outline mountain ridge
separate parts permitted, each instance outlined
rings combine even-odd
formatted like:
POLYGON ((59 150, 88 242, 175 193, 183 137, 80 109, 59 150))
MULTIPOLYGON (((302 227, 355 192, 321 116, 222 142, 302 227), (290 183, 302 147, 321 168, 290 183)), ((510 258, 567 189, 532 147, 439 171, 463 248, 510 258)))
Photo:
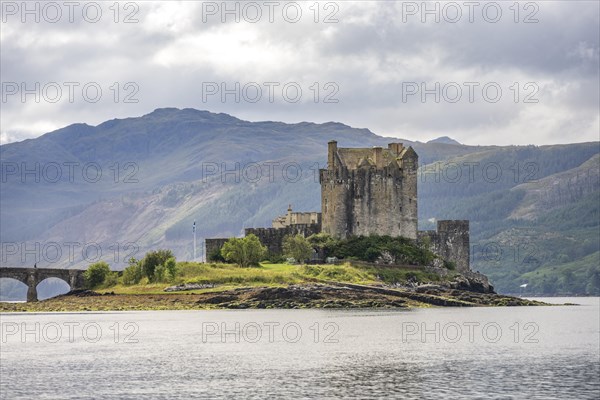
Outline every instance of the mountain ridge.
MULTIPOLYGON (((470 219, 473 244, 493 240, 525 223, 538 230, 544 226, 563 238, 561 225, 552 210, 543 210, 534 222, 510 213, 532 200, 524 195, 528 162, 536 166, 534 179, 543 179, 578 168, 599 153, 599 142, 536 146, 476 146, 442 143, 424 143, 379 136, 365 128, 358 129, 336 122, 320 124, 301 122, 293 124, 269 121, 249 122, 226 114, 192 109, 162 108, 142 116, 105 121, 96 126, 73 124, 36 138, 0 146, 2 163, 46 166, 52 163, 98 164, 102 172, 101 180, 93 183, 81 178, 81 171, 71 183, 66 177, 66 167, 60 180, 53 182, 42 178, 40 182, 22 181, 18 175, 3 176, 3 190, 0 194, 2 242, 47 242, 89 241, 107 247, 116 242, 122 246, 131 242, 139 245, 139 257, 149 248, 170 247, 180 259, 190 258, 192 251, 190 237, 192 220, 197 219, 199 237, 240 235, 244 227, 269 226, 271 219, 283 213, 291 202, 297 210, 320 210, 318 168, 326 165, 327 141, 337 139, 340 147, 361 147, 384 146, 395 140, 415 148, 419 156, 421 171, 419 183, 419 216, 421 229, 432 229, 431 219, 470 219), (497 164, 504 174, 497 182, 488 182, 482 174, 483 168, 497 164), (253 181, 242 177, 256 165, 261 167, 261 179, 253 181), (286 164, 290 175, 293 167, 301 171, 297 181, 285 177, 282 170, 286 164), (469 163, 478 163, 477 178, 469 183, 469 163), (267 163, 279 163, 273 180, 267 176, 267 163), (460 181, 451 181, 454 165, 458 165, 462 173, 460 181), (207 167, 217 167, 217 173, 209 175, 207 167), (429 174, 437 164, 441 165, 440 172, 429 174)), ((540 266, 555 264, 559 257, 572 268, 573 263, 588 256, 593 248, 575 245, 582 253, 548 251, 540 260, 540 266)), ((521 277, 496 274, 501 292, 514 286, 521 277)), ((578 197, 573 205, 561 205, 574 210, 583 207, 594 215, 588 198, 578 197)), ((473 267, 485 272, 495 267, 474 257, 473 267)), ((85 261, 80 257, 76 261, 55 263, 63 267, 85 267, 85 261)), ((121 269, 125 260, 120 257, 110 264, 121 269)), ((591 185, 588 195, 598 196, 598 187, 591 185)), ((511 274, 519 268, 513 263, 506 267, 511 274)), ((577 235, 590 236, 582 230, 577 235)))

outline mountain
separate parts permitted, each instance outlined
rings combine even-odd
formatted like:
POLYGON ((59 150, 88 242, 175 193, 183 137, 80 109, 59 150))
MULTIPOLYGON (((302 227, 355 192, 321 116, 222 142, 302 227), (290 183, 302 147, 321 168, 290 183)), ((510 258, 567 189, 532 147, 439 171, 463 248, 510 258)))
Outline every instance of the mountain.
POLYGON ((459 142, 447 136, 443 136, 435 139, 433 139, 427 142, 427 143, 431 144, 432 143, 439 143, 457 145, 461 145, 459 142))
POLYGON ((466 146, 451 139, 424 143, 378 136, 367 129, 356 129, 338 122, 316 123, 248 122, 229 115, 191 109, 166 108, 139 117, 109 120, 97 126, 74 124, 37 138, 0 146, 2 165, 2 188, 0 195, 2 266, 30 266, 37 260, 39 267, 84 267, 102 257, 114 268, 122 268, 129 257, 141 257, 148 249, 171 248, 179 259, 192 258, 192 222, 196 221, 199 244, 204 237, 224 237, 240 235, 245 227, 269 226, 273 218, 285 212, 289 203, 298 211, 320 210, 319 168, 325 167, 327 142, 335 138, 341 147, 385 146, 395 140, 414 147, 421 163, 419 181, 419 216, 421 229, 433 229, 435 219, 471 219, 473 268, 488 274, 500 292, 517 292, 520 284, 530 282, 530 290, 546 293, 590 293, 600 287, 593 284, 598 268, 592 262, 599 249, 598 176, 599 142, 544 146, 466 146))
POLYGON ((513 146, 478 152, 421 167, 420 210, 421 221, 426 221, 436 215, 440 218, 469 218, 471 222, 472 268, 482 272, 489 276, 496 289, 505 293, 519 293, 519 285, 528 284, 527 293, 551 295, 559 293, 595 293, 600 284, 600 268, 593 261, 600 247, 600 161, 598 142, 566 145, 517 147, 513 146), (563 271, 573 269, 576 264, 577 273, 564 275, 563 271), (446 178, 435 182, 438 175, 446 178), (437 175, 431 171, 443 171, 437 175), (545 273, 549 266, 551 273, 545 273))

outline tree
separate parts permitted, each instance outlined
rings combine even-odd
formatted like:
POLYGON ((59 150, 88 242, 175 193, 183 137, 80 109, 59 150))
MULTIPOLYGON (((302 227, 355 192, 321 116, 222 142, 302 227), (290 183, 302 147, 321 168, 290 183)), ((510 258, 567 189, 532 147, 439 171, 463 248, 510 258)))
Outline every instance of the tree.
POLYGON ((118 284, 118 279, 119 275, 117 271, 111 271, 105 278, 103 282, 105 287, 110 287, 114 286, 118 284))
POLYGON ((171 250, 159 249, 161 250, 151 251, 147 253, 144 258, 141 262, 144 275, 151 281, 155 280, 154 279, 154 275, 156 267, 160 265, 164 265, 168 259, 173 258, 173 254, 171 250))
POLYGON ((128 261, 129 265, 123 272, 123 283, 126 285, 138 284, 141 280, 143 276, 143 271, 142 266, 140 261, 132 257, 128 261))
POLYGON ((171 282, 175 278, 177 271, 177 266, 175 258, 171 257, 163 264, 158 265, 155 269, 154 274, 154 282, 171 282))
POLYGON ((339 244, 339 241, 334 238, 328 234, 324 233, 317 234, 313 234, 307 238, 312 247, 317 248, 324 251, 328 256, 334 248, 339 244))
POLYGON ((311 257, 313 250, 312 246, 306 238, 301 235, 286 235, 283 240, 283 252, 286 257, 291 257, 300 262, 303 263, 311 257))
POLYGON ((247 267, 253 265, 257 265, 265 256, 267 252, 267 248, 261 244, 257 236, 253 234, 250 234, 243 238, 231 238, 224 244, 221 250, 221 254, 226 261, 233 262, 243 267, 247 267))
POLYGON ((176 260, 173 256, 166 261, 164 265, 170 277, 170 279, 174 279, 177 273, 177 265, 176 260))
POLYGON ((109 265, 105 261, 100 261, 89 266, 87 270, 84 273, 84 277, 86 285, 90 288, 94 288, 98 286, 104 282, 106 278, 111 272, 109 265))
POLYGON ((154 273, 153 281, 156 282, 165 282, 169 281, 169 274, 166 268, 163 264, 156 266, 154 273))

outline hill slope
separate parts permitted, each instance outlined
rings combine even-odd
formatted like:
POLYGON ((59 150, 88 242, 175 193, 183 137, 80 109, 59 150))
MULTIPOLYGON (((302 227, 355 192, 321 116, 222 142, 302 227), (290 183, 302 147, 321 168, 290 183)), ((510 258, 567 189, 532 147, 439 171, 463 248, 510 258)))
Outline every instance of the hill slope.
MULTIPOLYGON (((325 168, 327 141, 335 138, 341 147, 385 146, 396 139, 380 137, 366 129, 358 129, 334 122, 322 124, 243 121, 231 116, 190 109, 159 109, 141 117, 107 121, 94 127, 83 124, 72 125, 31 140, 0 146, 2 173, 1 207, 2 265, 32 265, 35 253, 41 266, 85 267, 101 248, 102 258, 119 269, 130 256, 140 257, 150 248, 171 247, 179 259, 190 259, 192 254, 191 225, 196 220, 199 238, 238 235, 247 227, 269 226, 272 218, 284 212, 290 202, 299 211, 320 210, 320 191, 317 168, 325 168)), ((558 276, 574 262, 588 263, 588 257, 598 250, 598 142, 536 147, 469 146, 445 142, 416 143, 403 140, 417 151, 421 164, 419 183, 419 215, 422 229, 433 227, 433 218, 471 219, 474 268, 488 273, 499 291, 512 291, 536 269, 554 266, 550 274, 558 276), (535 257, 536 263, 509 262, 506 253, 522 253, 532 237, 536 246, 546 249, 535 257), (491 242, 507 248, 499 259, 481 256, 483 246, 491 242)))

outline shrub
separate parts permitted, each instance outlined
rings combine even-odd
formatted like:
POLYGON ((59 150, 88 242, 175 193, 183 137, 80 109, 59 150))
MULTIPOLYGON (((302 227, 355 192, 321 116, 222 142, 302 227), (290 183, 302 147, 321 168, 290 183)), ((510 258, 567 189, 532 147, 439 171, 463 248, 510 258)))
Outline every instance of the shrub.
POLYGON ((146 254, 144 258, 141 262, 144 275, 151 281, 155 280, 154 279, 154 275, 156 267, 160 265, 164 265, 167 260, 174 257, 171 250, 159 249, 161 250, 151 251, 146 254))
POLYGON ((102 284, 110 273, 110 268, 108 264, 104 261, 100 261, 89 266, 87 270, 84 273, 84 277, 86 285, 90 288, 94 288, 102 284))
POLYGON ((372 262, 378 259, 382 254, 387 253, 399 264, 426 265, 430 264, 433 260, 435 256, 431 251, 423 246, 418 246, 415 241, 406 238, 374 235, 368 236, 355 236, 342 240, 329 242, 330 248, 326 255, 347 259, 354 259, 372 262))
POLYGON ((286 261, 286 257, 285 257, 281 254, 272 253, 268 253, 266 257, 268 262, 274 264, 278 264, 285 263, 286 261))
POLYGON ((283 240, 283 248, 284 256, 293 258, 301 263, 303 263, 311 257, 313 250, 312 246, 307 239, 300 235, 286 235, 283 240))
POLYGON ((176 277, 177 273, 177 265, 176 260, 173 256, 166 261, 164 265, 169 274, 171 278, 172 279, 176 277))
POLYGON ((324 233, 321 233, 312 235, 307 238, 312 247, 316 248, 325 252, 325 254, 330 254, 333 248, 335 248, 339 243, 339 241, 335 239, 328 234, 324 233))
POLYGON ((257 236, 253 234, 251 234, 243 238, 231 238, 225 243, 221 250, 221 254, 227 261, 236 263, 242 267, 246 267, 258 264, 265 256, 267 252, 266 247, 261 244, 257 236))
POLYGON ((141 264, 141 262, 132 257, 129 261, 129 265, 123 272, 123 276, 122 280, 125 285, 129 285, 138 284, 141 280, 143 276, 143 270, 141 264))
POLYGON ((169 280, 169 272, 166 267, 165 265, 161 264, 156 267, 154 273, 153 281, 156 282, 168 282, 169 280))
POLYGON ((177 264, 175 258, 171 257, 163 264, 158 265, 155 269, 154 273, 153 282, 162 282, 166 283, 170 282, 174 280, 177 274, 177 264))
POLYGON ((110 287, 114 286, 118 284, 118 276, 119 276, 118 272, 114 271, 112 271, 105 277, 104 282, 104 286, 109 287, 110 287))
POLYGON ((449 270, 454 270, 456 269, 456 265, 455 262, 451 261, 444 260, 443 263, 445 268, 449 270))

